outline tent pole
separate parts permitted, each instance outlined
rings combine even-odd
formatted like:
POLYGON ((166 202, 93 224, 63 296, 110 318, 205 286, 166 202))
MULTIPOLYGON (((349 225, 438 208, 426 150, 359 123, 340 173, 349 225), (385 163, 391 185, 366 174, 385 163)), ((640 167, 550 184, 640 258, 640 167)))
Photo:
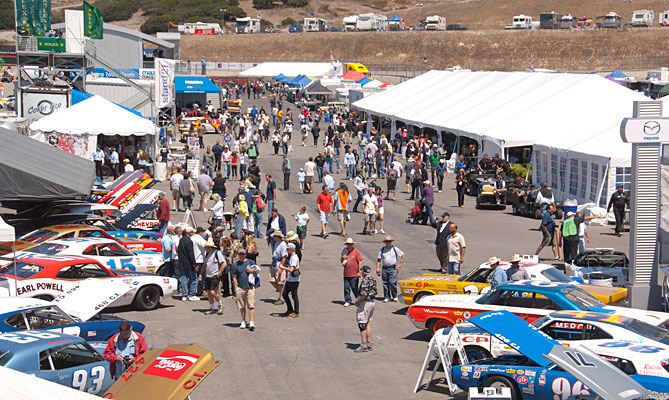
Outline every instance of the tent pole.
MULTIPOLYGON (((604 182, 608 182, 608 179, 605 179, 608 177, 610 166, 611 160, 610 157, 606 166, 605 173, 601 176, 603 176, 603 178, 598 190, 597 196, 595 200, 595 202, 599 207, 599 203, 602 193, 604 189, 604 182)), ((606 189, 607 191, 607 196, 608 194, 608 186, 606 189)))
POLYGON ((13 251, 13 260, 14 272, 15 292, 15 296, 18 296, 18 290, 17 277, 16 258, 16 253, 15 244, 16 240, 14 237, 12 249, 13 251))

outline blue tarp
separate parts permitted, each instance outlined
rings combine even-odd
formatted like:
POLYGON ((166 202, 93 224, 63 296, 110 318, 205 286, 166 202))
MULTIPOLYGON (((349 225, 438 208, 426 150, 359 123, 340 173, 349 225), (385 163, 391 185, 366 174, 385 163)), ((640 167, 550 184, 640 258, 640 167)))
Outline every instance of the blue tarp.
POLYGON ((298 86, 302 87, 306 86, 312 82, 312 80, 308 77, 304 75, 299 75, 296 77, 286 82, 290 85, 294 86, 298 86))
POLYGON ((617 78, 625 78, 628 76, 621 71, 622 70, 615 70, 610 74, 609 73, 608 77, 617 78))
POLYGON ((396 15, 394 16, 390 19, 389 18, 388 22, 394 21, 395 22, 402 22, 402 18, 396 15))
POLYGON ((364 85, 372 81, 373 80, 366 76, 364 78, 356 82, 357 83, 361 85, 364 85))
MULTIPOLYGON (((93 96, 92 94, 86 93, 73 89, 71 92, 71 104, 73 105, 85 100, 93 96)), ((116 103, 113 104, 115 104, 122 108, 139 116, 143 118, 143 115, 138 111, 121 105, 116 103)))
POLYGON ((221 89, 216 86, 208 77, 202 76, 175 76, 175 89, 176 93, 221 93, 221 89))
POLYGON ((272 79, 282 82, 284 81, 282 80, 286 78, 286 76, 281 73, 273 77, 272 78, 272 79))

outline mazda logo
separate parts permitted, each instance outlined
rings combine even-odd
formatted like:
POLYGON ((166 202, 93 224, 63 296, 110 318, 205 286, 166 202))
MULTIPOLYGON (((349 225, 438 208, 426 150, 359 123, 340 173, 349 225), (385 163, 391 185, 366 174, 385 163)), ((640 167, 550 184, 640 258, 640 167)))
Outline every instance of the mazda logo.
POLYGON ((660 133, 661 127, 660 123, 656 121, 649 121, 644 124, 643 129, 643 133, 646 135, 650 136, 657 135, 660 133))

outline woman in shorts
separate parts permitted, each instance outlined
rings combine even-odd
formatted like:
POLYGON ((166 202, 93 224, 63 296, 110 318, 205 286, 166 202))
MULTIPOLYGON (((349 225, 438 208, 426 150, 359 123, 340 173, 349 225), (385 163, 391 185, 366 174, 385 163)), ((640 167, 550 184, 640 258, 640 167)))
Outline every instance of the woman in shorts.
POLYGON ((297 223, 297 233, 300 239, 301 246, 303 251, 305 248, 306 239, 307 233, 307 225, 310 219, 307 213, 307 208, 305 205, 301 205, 297 214, 290 214, 297 223))

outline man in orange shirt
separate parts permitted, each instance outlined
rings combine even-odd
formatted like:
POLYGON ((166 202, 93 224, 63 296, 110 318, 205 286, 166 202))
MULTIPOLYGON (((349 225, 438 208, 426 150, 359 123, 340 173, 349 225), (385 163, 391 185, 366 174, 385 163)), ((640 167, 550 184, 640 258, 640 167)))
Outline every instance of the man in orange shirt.
POLYGON ((331 194, 329 192, 327 184, 322 186, 322 192, 318 195, 317 199, 317 203, 320 214, 320 219, 322 230, 321 234, 323 238, 327 238, 330 235, 326 232, 326 228, 330 215, 332 209, 333 201, 331 194))

